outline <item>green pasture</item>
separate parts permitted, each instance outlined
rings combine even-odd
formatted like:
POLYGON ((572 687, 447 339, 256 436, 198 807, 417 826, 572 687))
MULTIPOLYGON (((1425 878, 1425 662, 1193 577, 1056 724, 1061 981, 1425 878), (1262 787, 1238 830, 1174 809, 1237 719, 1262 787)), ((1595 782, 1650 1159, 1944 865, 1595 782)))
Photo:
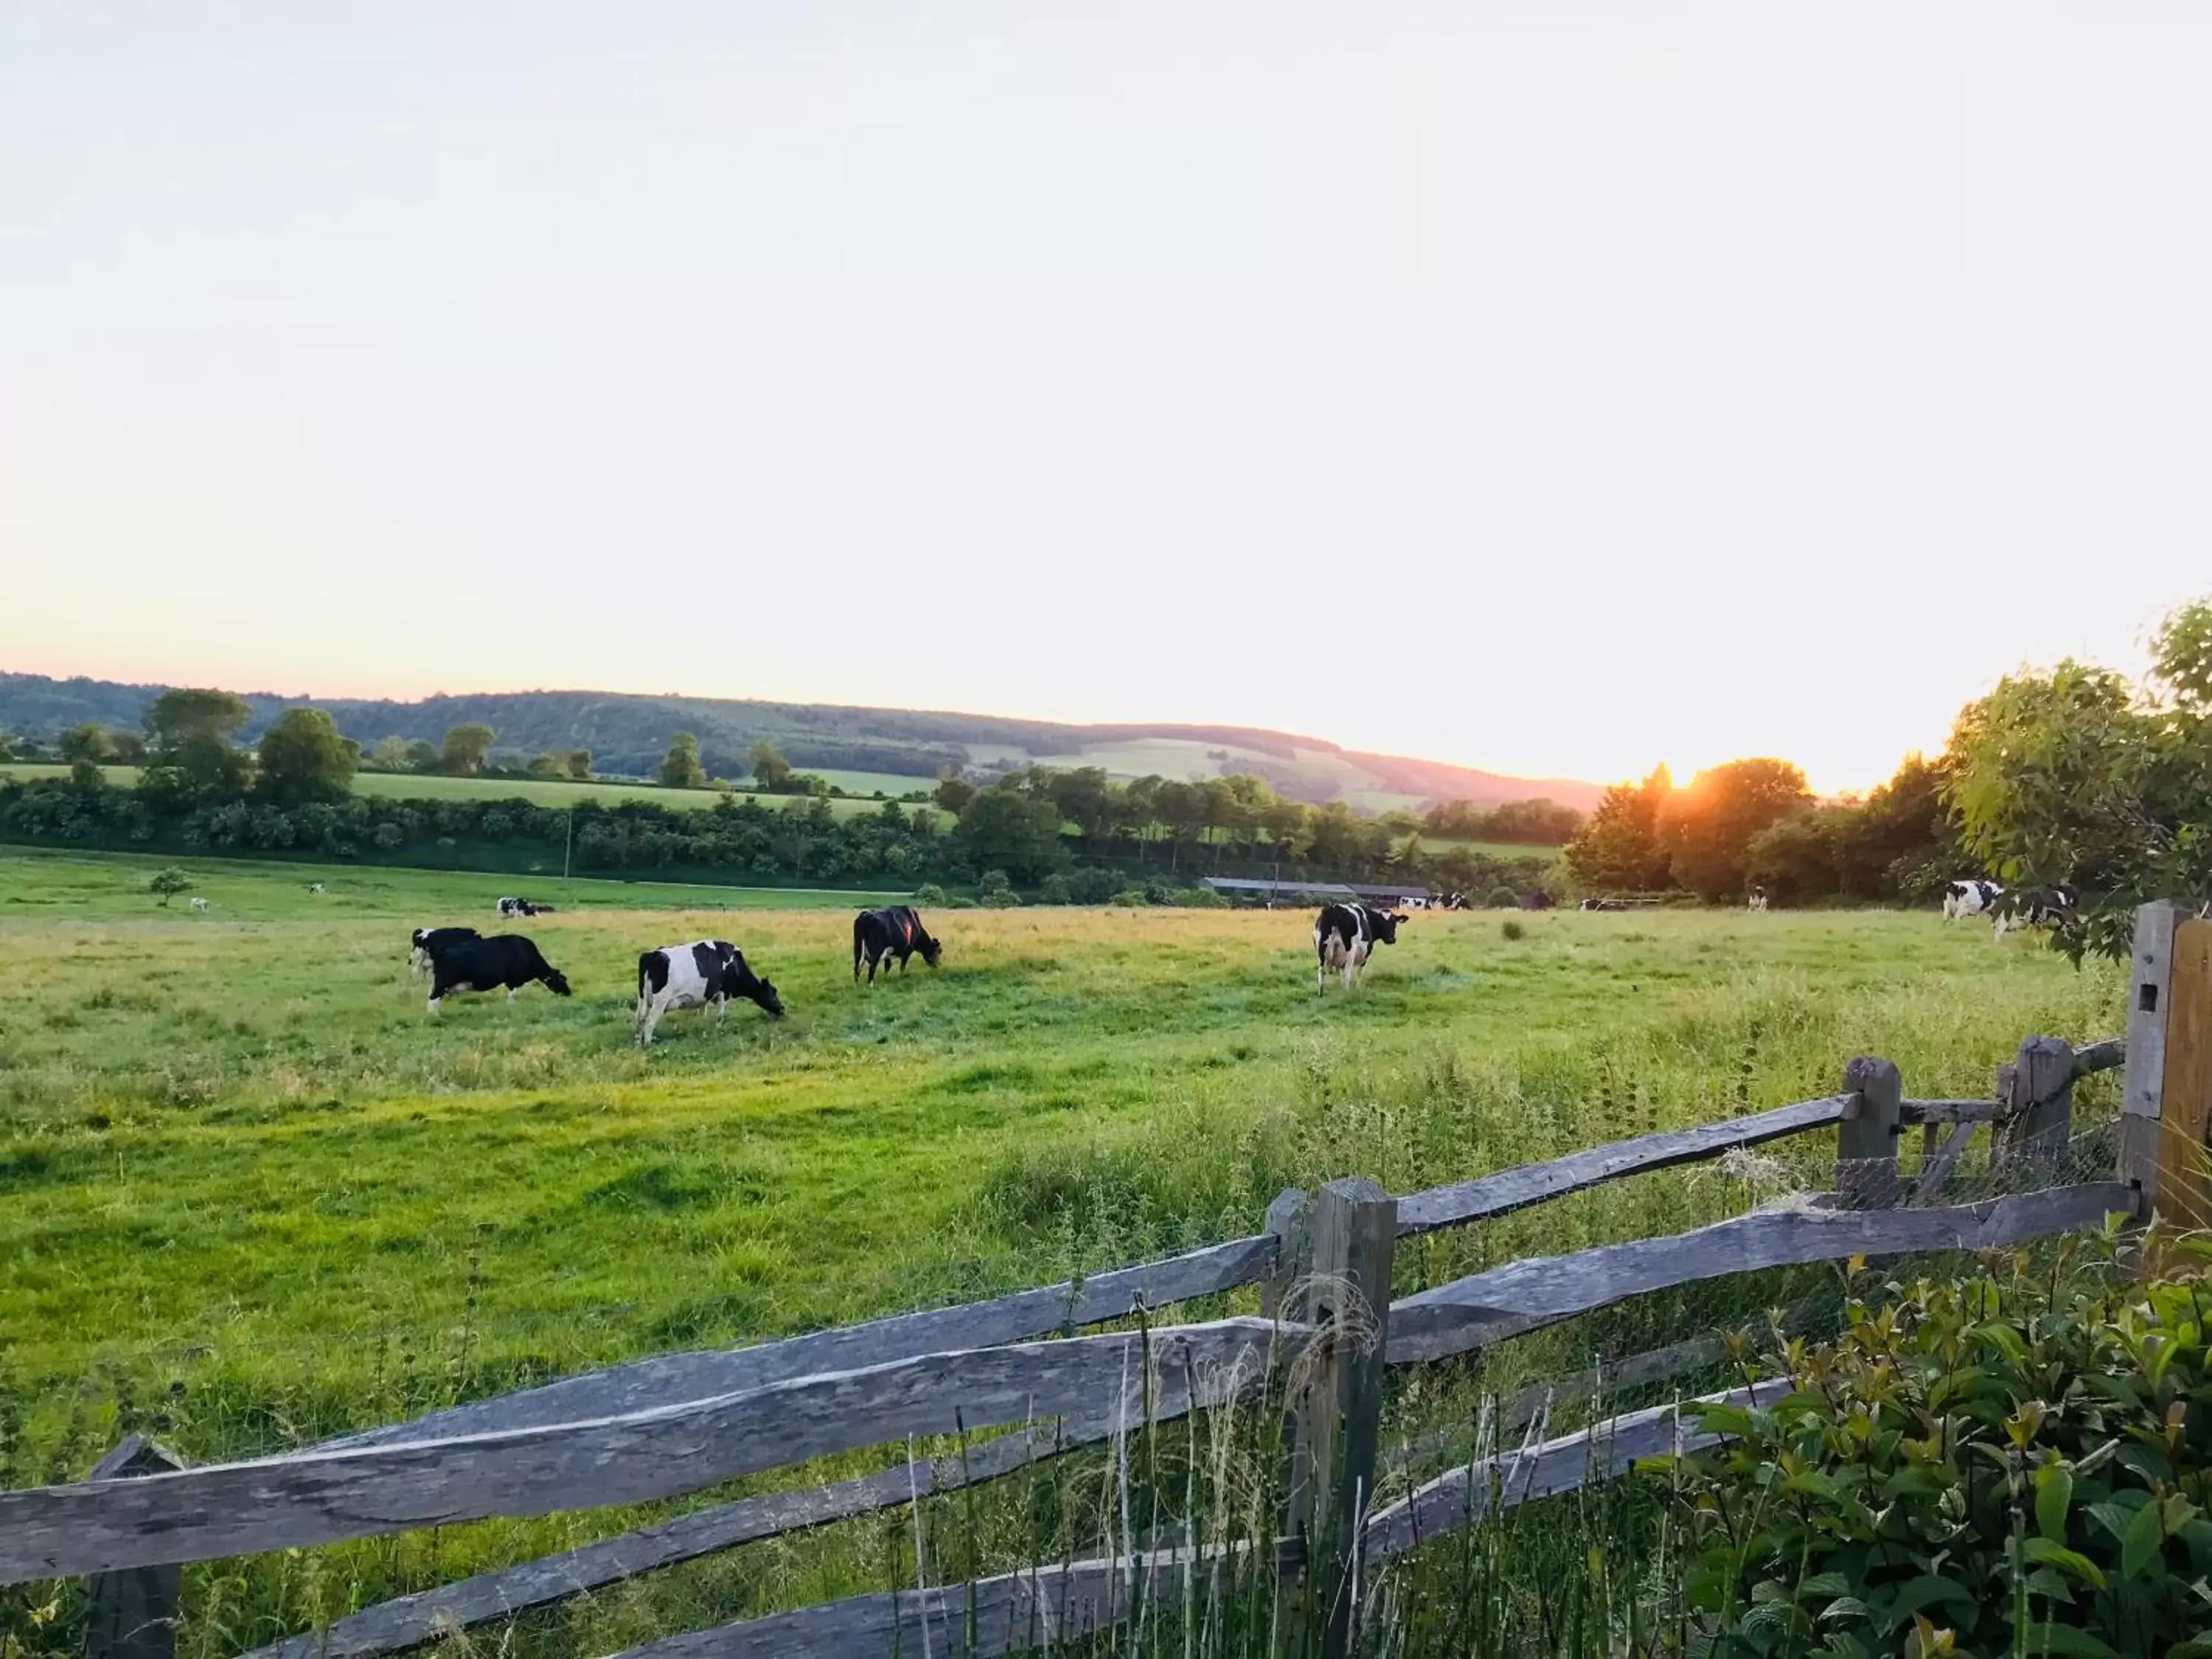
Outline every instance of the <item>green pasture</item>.
MULTIPOLYGON (((538 779, 469 778, 439 775, 362 771, 353 780, 354 791, 365 796, 423 799, 523 799, 538 806, 556 809, 590 801, 609 805, 635 799, 676 810, 711 808, 722 796, 713 789, 678 789, 647 784, 538 779)), ((927 781, 883 774, 838 771, 821 774, 854 795, 831 800, 833 811, 842 818, 878 811, 882 804, 864 796, 878 787, 892 798, 929 785, 927 781)), ((0 777, 12 775, 24 781, 68 776, 69 767, 46 763, 0 763, 0 777)), ((140 769, 128 765, 103 768, 107 781, 118 787, 135 787, 140 769)), ((738 791, 738 797, 754 799, 773 811, 805 798, 738 791)))

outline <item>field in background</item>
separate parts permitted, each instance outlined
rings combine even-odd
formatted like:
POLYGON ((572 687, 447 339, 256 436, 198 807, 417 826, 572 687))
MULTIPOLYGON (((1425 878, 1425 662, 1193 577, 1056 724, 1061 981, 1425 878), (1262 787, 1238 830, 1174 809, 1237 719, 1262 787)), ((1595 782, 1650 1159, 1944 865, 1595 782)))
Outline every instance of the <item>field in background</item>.
MULTIPOLYGON (((210 911, 161 910, 142 890, 149 860, 4 854, 0 873, 0 1351, 49 1390, 102 1360, 149 1380, 205 1373, 325 1425, 377 1414, 367 1341, 380 1332, 422 1346, 467 1322, 472 1372, 763 1335, 1246 1231, 1279 1187, 1357 1170, 1403 1190, 1656 1127, 1826 1091, 1851 1052, 1889 1054, 1917 1091, 1978 1094, 2027 1031, 2096 1037, 2118 1027, 2118 979, 1924 914, 1532 915, 1511 939, 1496 915, 1419 915, 1354 997, 1316 996, 1304 913, 1036 910, 943 912, 947 964, 866 992, 850 982, 848 895, 691 894, 611 883, 538 884, 565 909, 526 926, 578 994, 459 1000, 433 1022, 403 963, 410 927, 450 921, 493 928, 490 902, 513 878, 208 861, 194 868, 210 911), (678 1013, 649 1055, 629 1044, 638 951, 705 935, 735 939, 791 1006, 781 1023, 740 1006, 723 1028, 678 1013)), ((1576 1226, 1647 1228, 1653 1218, 1590 1208, 1576 1226)))
MULTIPOLYGON (((362 771, 353 780, 356 793, 381 798, 473 800, 522 799, 541 807, 560 808, 589 800, 610 805, 626 800, 641 800, 676 810, 711 808, 722 796, 713 789, 676 789, 646 784, 536 779, 515 780, 362 771)), ((926 780, 892 778, 892 775, 839 771, 822 773, 837 786, 857 792, 881 787, 892 797, 914 788, 930 787, 926 780)), ((0 779, 11 775, 25 781, 68 776, 68 766, 0 762, 0 779)), ((879 811, 881 803, 868 799, 837 799, 830 803, 840 819, 879 811)), ((102 769, 108 781, 118 787, 135 787, 139 768, 112 765, 102 769)), ((773 811, 804 797, 738 792, 738 797, 754 799, 773 811)))
POLYGON ((1026 751, 1000 745, 969 745, 979 763, 1003 759, 1060 769, 1098 765, 1118 781, 1153 774, 1172 780, 1215 776, 1226 771, 1252 770, 1271 778, 1280 793, 1285 785, 1303 799, 1297 783, 1334 787, 1334 796, 1360 811, 1379 812, 1399 808, 1419 811, 1425 797, 1386 790, 1373 773, 1342 754, 1314 749, 1296 749, 1291 759, 1240 744, 1194 739, 1146 738, 1087 745, 1079 751, 1030 757, 1026 751))

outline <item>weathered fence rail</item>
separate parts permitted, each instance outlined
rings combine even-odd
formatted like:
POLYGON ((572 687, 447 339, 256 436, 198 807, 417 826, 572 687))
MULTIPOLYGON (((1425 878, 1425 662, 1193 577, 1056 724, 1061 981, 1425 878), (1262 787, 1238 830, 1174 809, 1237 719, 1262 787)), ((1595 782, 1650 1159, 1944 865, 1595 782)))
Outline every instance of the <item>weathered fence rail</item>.
MULTIPOLYGON (((1686 1432, 1671 1407, 1617 1419, 1491 1466, 1455 1471, 1373 1514, 1383 1369, 1455 1354, 1656 1291, 1792 1264, 2012 1244, 2206 1196, 2176 1169, 2176 1146, 2203 1146, 2199 1079, 2212 1079, 2212 927, 2148 906, 2139 926, 2129 1036, 2074 1050, 2055 1038, 2029 1038, 1988 1101, 1907 1099, 1888 1061, 1854 1060, 1838 1093, 1698 1128, 1654 1134, 1396 1199, 1357 1180, 1277 1200, 1263 1232, 1166 1260, 996 1298, 734 1350, 665 1356, 567 1379, 260 1460, 193 1468, 103 1469, 80 1483, 0 1493, 0 1581, 100 1574, 149 1605, 133 1634, 173 1625, 176 1565, 474 1520, 671 1498, 738 1476, 916 1437, 1012 1428, 952 1458, 720 1504, 584 1547, 393 1601, 259 1650, 257 1659, 342 1659, 397 1650, 720 1549, 897 1506, 1231 1400, 1299 1358, 1287 1522, 1279 1563, 1324 1608, 1320 1651, 1340 1653, 1350 1639, 1357 1574, 1491 1501, 1518 1503, 1610 1474, 1686 1432), (1832 1126, 1838 1130, 1835 1191, 1691 1231, 1507 1264, 1400 1298, 1391 1293, 1394 1241, 1494 1217, 1620 1179, 1832 1126), (2006 1138, 2006 1157, 2062 1164, 2078 1080, 2125 1063, 2126 1126, 2112 1176, 1964 1203, 1942 1201, 1961 1152, 1982 1125, 2006 1138), (1264 1315, 1077 1336, 1078 1330, 1255 1285, 1264 1315), (1928 1136, 1917 1182, 1899 1176, 1899 1139, 1913 1122, 1928 1136), (2169 1079, 2195 1092, 2172 1122, 2164 1115, 2169 1079)), ((930 1602, 959 1596, 975 1652, 1008 1652, 1115 1621, 1153 1588, 1220 1559, 1187 1549, 1042 1568, 915 1595, 886 1593, 669 1638, 635 1651, 659 1655, 917 1652, 930 1602)), ((1712 1353, 1709 1337, 1626 1362, 1630 1375, 1674 1376, 1712 1353)))

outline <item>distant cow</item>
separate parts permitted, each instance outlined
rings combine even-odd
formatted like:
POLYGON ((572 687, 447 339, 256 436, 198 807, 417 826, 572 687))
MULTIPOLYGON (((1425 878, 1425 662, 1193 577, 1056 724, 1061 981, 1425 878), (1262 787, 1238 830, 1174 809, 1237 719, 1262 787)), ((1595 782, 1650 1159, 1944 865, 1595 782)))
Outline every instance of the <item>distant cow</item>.
POLYGON ((902 974, 907 970, 910 956, 918 951, 933 969, 940 963, 942 944, 927 933, 916 910, 904 905, 866 910, 855 916, 853 929, 853 972, 857 982, 865 960, 869 984, 873 984, 879 968, 887 974, 889 961, 896 956, 902 974))
POLYGON ((455 941, 435 951, 431 957, 432 986, 428 1003, 428 1012, 435 1016, 444 997, 459 993, 507 989, 510 1004, 522 986, 538 981, 559 997, 573 994, 568 980, 545 961, 532 941, 522 935, 504 934, 455 941))
POLYGON ((190 900, 190 908, 196 912, 206 912, 209 908, 209 901, 204 897, 195 897, 190 900))
POLYGON ((1366 905, 1333 903, 1323 906, 1315 927, 1314 939, 1317 955, 1317 988, 1325 992, 1328 975, 1332 970, 1340 974, 1342 988, 1348 992, 1361 975, 1376 945, 1395 943, 1397 927, 1407 917, 1366 905))
POLYGON ((1468 902, 1463 892, 1454 890, 1443 896, 1442 908, 1448 911, 1463 910, 1468 908, 1468 902))
POLYGON ((748 997, 770 1016, 781 1018, 785 1009, 771 981, 755 976, 738 948, 726 941, 708 940, 648 951, 639 957, 638 998, 634 1022, 635 1039, 640 1046, 651 1046, 659 1019, 671 1009, 715 1006, 718 1024, 726 1019, 731 996, 748 997))
POLYGON ((1755 885, 1749 889, 1747 899, 1747 909, 1753 913, 1765 913, 1769 907, 1769 896, 1764 886, 1755 885))
POLYGON ((1607 912, 1626 911, 1630 907, 1625 900, 1591 897, 1582 901, 1578 908, 1587 912, 1607 912))
POLYGON ((555 912, 556 907, 518 897, 500 897, 496 902, 496 913, 501 919, 527 918, 555 912))
POLYGON ((2015 894, 2013 904, 1999 907, 1994 923, 1993 937, 2001 939, 2010 927, 2063 927, 2070 922, 2078 912, 2079 890, 2069 884, 2015 894))
POLYGON ((410 974, 419 975, 430 968, 434 952, 461 941, 478 939, 481 936, 476 929, 464 926, 435 928, 416 928, 411 934, 410 974))
POLYGON ((309 884, 307 890, 311 896, 320 895, 324 894, 326 890, 325 884, 319 881, 309 884))
POLYGON ((1965 878, 1948 883, 1943 904, 1944 919, 1948 922, 1994 911, 2005 890, 1996 882, 1977 878, 1965 878))

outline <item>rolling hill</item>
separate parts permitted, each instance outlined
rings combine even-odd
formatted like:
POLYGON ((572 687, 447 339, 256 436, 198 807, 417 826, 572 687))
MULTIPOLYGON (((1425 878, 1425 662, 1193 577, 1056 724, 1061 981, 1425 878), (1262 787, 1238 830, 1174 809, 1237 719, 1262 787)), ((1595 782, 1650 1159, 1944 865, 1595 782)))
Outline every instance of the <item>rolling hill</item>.
MULTIPOLYGON (((1339 800, 1366 811, 1459 798, 1486 804, 1542 796, 1588 811, 1602 790, 1582 781, 1517 777, 1432 761, 1352 750, 1322 738, 1251 727, 1173 724, 1080 725, 953 713, 575 690, 532 690, 436 696, 414 701, 331 699, 242 692, 253 712, 249 739, 284 708, 305 704, 326 710, 343 733, 368 745, 387 735, 437 742, 451 726, 477 721, 495 730, 498 750, 529 755, 560 746, 590 749, 597 769, 610 775, 649 775, 678 730, 696 734, 706 768, 716 775, 743 776, 752 742, 768 738, 797 766, 930 779, 949 764, 983 775, 1036 762, 1059 766, 1100 765, 1119 778, 1152 773, 1180 778, 1244 771, 1265 775, 1279 794, 1316 804, 1339 800)), ((82 721, 135 729, 163 686, 0 672, 0 730, 45 738, 82 721)))

